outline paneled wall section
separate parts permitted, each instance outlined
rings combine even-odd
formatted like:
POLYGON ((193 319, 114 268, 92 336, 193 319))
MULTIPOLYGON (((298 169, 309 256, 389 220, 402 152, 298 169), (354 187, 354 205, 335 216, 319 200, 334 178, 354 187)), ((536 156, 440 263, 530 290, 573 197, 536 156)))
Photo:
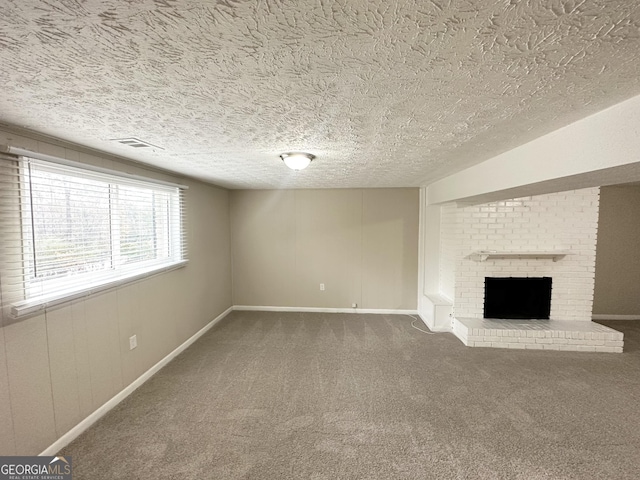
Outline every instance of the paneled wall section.
POLYGON ((293 307, 350 308, 353 303, 364 309, 415 309, 417 296, 418 214, 419 190, 414 188, 400 189, 338 189, 316 190, 235 190, 231 192, 231 209, 234 301, 235 305, 293 307), (326 290, 319 290, 322 282, 326 290))
POLYGON ((231 276, 228 191, 198 182, 177 178, 56 144, 0 131, 0 144, 8 144, 56 156, 118 170, 187 184, 188 237, 190 261, 187 266, 49 310, 37 316, 3 326, 0 330, 0 455, 33 455, 41 452, 231 305, 231 276), (129 351, 128 338, 137 334, 138 348, 129 351))
POLYGON ((598 239, 595 271, 594 314, 603 315, 621 315, 640 318, 640 250, 637 245, 640 238, 640 184, 629 186, 609 186, 601 188, 598 239))

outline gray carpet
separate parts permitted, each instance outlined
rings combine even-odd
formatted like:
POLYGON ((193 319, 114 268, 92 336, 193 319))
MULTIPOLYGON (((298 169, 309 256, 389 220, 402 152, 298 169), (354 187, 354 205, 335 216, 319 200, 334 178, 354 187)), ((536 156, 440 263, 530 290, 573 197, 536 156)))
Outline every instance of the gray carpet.
POLYGON ((426 335, 412 328, 408 316, 242 312, 235 311, 62 452, 73 456, 74 479, 432 479, 636 479, 640 477, 640 322, 602 322, 625 332, 626 354, 524 351, 466 348, 451 334, 426 335))

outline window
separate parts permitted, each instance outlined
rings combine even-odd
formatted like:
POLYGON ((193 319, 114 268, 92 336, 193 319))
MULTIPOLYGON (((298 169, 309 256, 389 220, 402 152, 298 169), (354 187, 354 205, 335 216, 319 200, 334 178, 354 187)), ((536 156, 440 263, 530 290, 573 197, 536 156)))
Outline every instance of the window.
MULTIPOLYGON (((0 202, 0 213, 5 227, 14 222, 8 238, 2 240, 14 253, 9 265, 13 271, 0 280, 15 286, 8 294, 11 299, 11 315, 15 317, 27 314, 52 304, 158 271, 183 265, 186 261, 186 248, 183 225, 183 187, 92 169, 87 169, 24 157, 12 160, 13 170, 5 165, 2 172, 13 171, 12 178, 1 183, 13 186, 0 202)), ((3 285, 3 296, 7 295, 3 285)))

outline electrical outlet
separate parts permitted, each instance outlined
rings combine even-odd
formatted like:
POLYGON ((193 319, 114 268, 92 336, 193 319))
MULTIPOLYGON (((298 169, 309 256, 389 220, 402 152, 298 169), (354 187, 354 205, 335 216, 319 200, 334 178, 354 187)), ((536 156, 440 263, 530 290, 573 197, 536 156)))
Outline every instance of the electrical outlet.
POLYGON ((132 350, 136 348, 137 346, 137 335, 134 335, 129 338, 129 342, 130 350, 132 350))
POLYGON ((352 308, 357 308, 358 304, 357 306, 357 303, 352 303, 352 308))
POLYGON ((320 283, 320 291, 325 291, 325 285, 324 283, 320 283))

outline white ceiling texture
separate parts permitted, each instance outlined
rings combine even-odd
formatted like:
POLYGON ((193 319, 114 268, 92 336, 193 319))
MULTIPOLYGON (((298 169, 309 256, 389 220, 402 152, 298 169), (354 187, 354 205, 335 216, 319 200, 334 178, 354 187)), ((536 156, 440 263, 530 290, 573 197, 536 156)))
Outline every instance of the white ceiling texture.
POLYGON ((640 93, 640 1, 632 0, 216 0, 0 0, 0 121, 232 188, 396 187, 424 185, 640 93), (306 151, 318 156, 307 170, 293 173, 277 157, 287 151, 306 151), (132 148, 111 140, 132 136, 162 148, 132 148))

